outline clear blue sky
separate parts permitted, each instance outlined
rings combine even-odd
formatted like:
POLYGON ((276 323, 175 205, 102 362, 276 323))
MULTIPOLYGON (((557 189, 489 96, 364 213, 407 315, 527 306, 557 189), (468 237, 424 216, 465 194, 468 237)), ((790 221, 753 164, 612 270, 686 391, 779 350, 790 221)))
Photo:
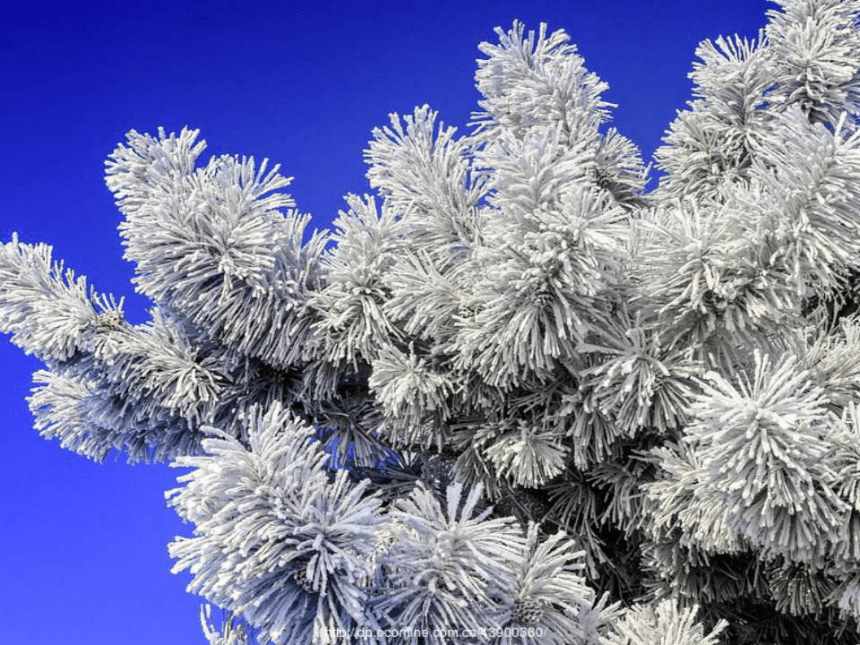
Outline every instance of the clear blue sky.
MULTIPOLYGON (((326 227, 343 204, 342 194, 367 190, 361 153, 374 126, 386 124, 389 111, 408 112, 424 102, 441 112, 444 122, 464 128, 477 97, 472 81, 480 40, 494 40, 493 28, 519 18, 535 29, 542 20, 568 31, 590 68, 611 85, 606 98, 618 105, 613 124, 651 156, 670 120, 689 98, 688 74, 697 42, 731 32, 753 37, 764 24, 768 3, 761 0, 600 0, 356 3, 347 9, 334 3, 210 2, 68 3, 55 7, 33 2, 15 3, 5 9, 0 37, 0 241, 7 242, 14 230, 27 242, 44 241, 99 290, 127 296, 127 312, 132 322, 142 322, 147 303, 131 291, 132 266, 122 260, 117 228, 120 218, 102 179, 103 161, 129 129, 154 132, 159 125, 176 131, 186 124, 201 129, 212 153, 251 154, 281 163, 284 174, 296 176, 291 192, 319 228, 326 227)), ((164 505, 163 491, 174 486, 177 472, 164 466, 127 466, 122 460, 96 465, 38 437, 24 399, 38 363, 0 337, 0 342, 0 608, 0 641, 45 644, 195 645, 205 642, 198 626, 199 599, 185 593, 188 576, 172 576, 165 545, 174 535, 191 533, 164 505)))

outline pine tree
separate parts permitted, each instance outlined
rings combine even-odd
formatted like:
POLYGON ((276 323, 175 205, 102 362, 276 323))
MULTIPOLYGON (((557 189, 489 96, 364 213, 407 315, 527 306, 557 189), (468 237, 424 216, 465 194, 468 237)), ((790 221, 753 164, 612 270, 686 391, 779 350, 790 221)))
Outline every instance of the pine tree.
POLYGON ((426 105, 375 130, 365 155, 372 194, 350 195, 332 230, 308 232, 310 217, 297 211, 279 167, 229 155, 197 163, 205 147, 196 130, 150 135, 132 131, 107 161, 107 183, 122 213, 125 257, 136 265, 135 289, 153 301, 149 322, 135 326, 124 320, 122 300, 96 291, 52 257, 52 248, 13 239, 0 249, 0 330, 44 363, 29 401, 41 435, 97 462, 116 450, 132 461, 165 461, 192 469, 166 497, 193 532, 168 546, 177 570, 191 572, 189 590, 224 611, 223 626, 213 624, 210 604, 201 611, 203 631, 211 645, 338 643, 433 645, 447 643, 622 645, 856 643, 860 606, 860 252, 860 0, 778 0, 759 39, 721 38, 700 44, 693 70, 694 98, 671 124, 655 157, 662 174, 656 189, 635 145, 609 125, 612 106, 601 97, 608 86, 589 70, 564 31, 527 31, 519 21, 482 46, 475 82, 482 97, 467 135, 459 137, 426 105))

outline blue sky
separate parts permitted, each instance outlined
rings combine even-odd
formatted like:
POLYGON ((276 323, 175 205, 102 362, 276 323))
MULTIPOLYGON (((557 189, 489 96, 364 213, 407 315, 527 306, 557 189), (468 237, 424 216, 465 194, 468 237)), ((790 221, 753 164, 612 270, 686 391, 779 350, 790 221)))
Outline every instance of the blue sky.
MULTIPOLYGON (((541 20, 568 31, 590 68, 611 85, 606 99, 618 104, 613 124, 650 156, 675 113, 689 98, 688 74, 698 41, 736 32, 752 38, 764 24, 769 3, 759 0, 598 0, 357 3, 209 2, 67 3, 59 9, 30 2, 6 10, 0 29, 0 243, 17 231, 25 242, 43 241, 100 291, 127 297, 126 311, 132 322, 143 322, 147 303, 130 288, 133 266, 123 261, 117 229, 120 217, 103 182, 103 161, 128 130, 200 128, 211 153, 237 153, 269 158, 295 179, 290 192, 319 229, 327 226, 343 205, 344 193, 367 191, 362 153, 373 127, 386 124, 388 112, 407 112, 427 102, 446 122, 463 130, 478 97, 472 81, 480 40, 494 40, 493 26, 509 27, 515 17, 536 28, 541 20)), ((128 466, 121 460, 97 465, 38 437, 24 399, 39 363, 10 344, 0 337, 0 519, 0 641, 45 644, 191 645, 205 642, 198 625, 199 599, 184 592, 188 575, 172 576, 165 544, 176 534, 191 534, 164 504, 163 491, 175 486, 176 471, 164 466, 128 466)))

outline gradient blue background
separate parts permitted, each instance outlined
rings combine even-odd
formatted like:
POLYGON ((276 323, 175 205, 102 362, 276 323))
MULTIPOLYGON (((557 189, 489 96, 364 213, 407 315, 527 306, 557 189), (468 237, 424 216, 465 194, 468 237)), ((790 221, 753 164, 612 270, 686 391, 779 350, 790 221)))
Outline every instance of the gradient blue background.
MULTIPOLYGON (((6 8, 0 31, 0 242, 17 230, 26 242, 44 241, 99 290, 127 296, 127 313, 132 322, 143 322, 147 303, 130 289, 133 266, 123 261, 116 227, 120 218, 102 178, 103 161, 129 129, 154 132, 159 125, 176 131, 186 124, 201 129, 211 152, 251 154, 282 163, 283 173, 295 176, 292 192, 302 210, 313 213, 316 226, 325 228, 343 205, 342 194, 367 190, 361 153, 374 126, 386 124, 389 111, 407 112, 427 102, 449 123, 463 129, 478 97, 472 83, 478 42, 495 39, 492 28, 522 18, 530 28, 542 21, 567 30, 592 69, 611 85, 607 99, 618 104, 613 124, 639 144, 648 159, 675 113, 689 98, 688 74, 697 42, 723 34, 757 35, 770 5, 762 0, 586 1, 550 2, 501 0, 493 2, 409 2, 342 5, 314 2, 68 3, 62 9, 30 2, 6 8)), ((0 641, 45 644, 191 645, 205 642, 198 625, 199 599, 184 592, 189 575, 172 576, 165 546, 174 535, 191 533, 164 505, 163 491, 174 486, 177 472, 164 465, 128 467, 122 460, 97 465, 38 437, 24 399, 39 363, 10 344, 0 338, 0 572, 0 641)))

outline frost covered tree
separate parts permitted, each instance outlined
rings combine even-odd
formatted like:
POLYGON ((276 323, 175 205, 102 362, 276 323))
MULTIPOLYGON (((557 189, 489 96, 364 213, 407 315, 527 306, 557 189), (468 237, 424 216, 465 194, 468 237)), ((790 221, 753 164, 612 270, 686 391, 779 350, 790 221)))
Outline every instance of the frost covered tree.
POLYGON ((779 0, 758 40, 722 38, 700 44, 693 70, 694 98, 672 123, 655 158, 662 175, 655 190, 635 145, 611 127, 604 82, 589 72, 564 31, 497 30, 498 44, 482 44, 475 81, 482 97, 467 135, 458 137, 426 105, 375 130, 365 155, 372 195, 350 195, 332 230, 307 232, 310 217, 297 211, 277 167, 229 155, 197 163, 205 148, 196 131, 130 135, 107 160, 107 183, 121 209, 125 257, 136 265, 135 288, 153 301, 149 323, 131 326, 123 317, 122 300, 96 291, 53 259, 50 247, 11 240, 0 250, 0 329, 44 363, 29 401, 41 434, 94 461, 120 450, 131 461, 167 461, 192 469, 166 497, 192 531, 168 546, 177 570, 191 572, 189 590, 226 612, 224 625, 214 625, 209 604, 201 615, 211 645, 258 643, 679 645, 857 643, 860 604, 860 318, 855 314, 860 271, 860 0, 779 0))

